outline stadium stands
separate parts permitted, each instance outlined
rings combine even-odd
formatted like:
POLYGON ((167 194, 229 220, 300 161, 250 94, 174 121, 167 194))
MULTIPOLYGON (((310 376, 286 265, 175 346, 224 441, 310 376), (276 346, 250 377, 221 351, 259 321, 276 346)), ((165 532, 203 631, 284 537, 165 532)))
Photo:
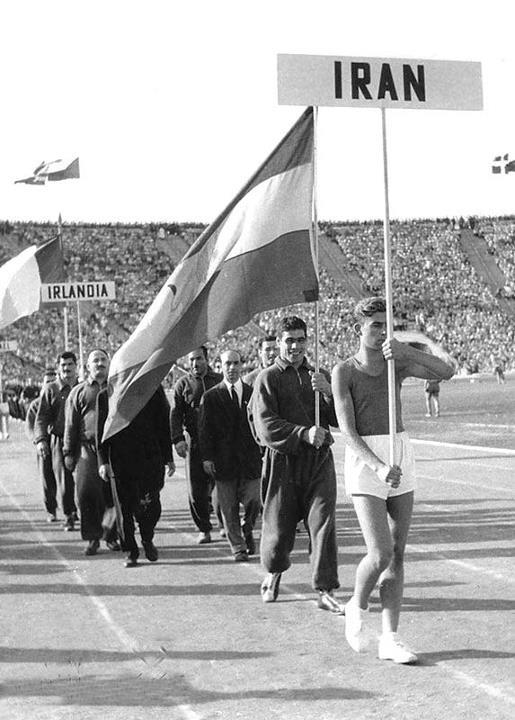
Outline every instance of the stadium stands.
MULTIPOLYGON (((470 263, 460 241, 460 224, 447 219, 392 221, 391 230, 393 261, 394 312, 400 326, 423 330, 453 354, 463 372, 490 371, 500 360, 507 371, 515 367, 513 318, 502 301, 515 289, 515 217, 475 219, 475 232, 481 235, 507 282, 499 297, 495 296, 470 263)), ((63 226, 63 241, 67 278, 72 281, 107 279, 116 281, 117 300, 109 302, 87 302, 81 308, 84 349, 99 346, 114 352, 133 330, 179 259, 204 228, 201 224, 174 224, 166 228, 155 225, 119 225, 72 224, 63 226)), ((371 222, 321 222, 320 363, 328 368, 355 348, 351 314, 357 295, 383 293, 383 223, 371 222)), ((33 374, 53 360, 64 344, 62 309, 53 308, 20 320, 0 333, 0 338, 18 340, 20 363, 4 361, 4 382, 32 384, 40 380, 33 374)), ((55 236, 58 227, 51 224, 0 222, 0 265, 30 244, 40 244, 55 236)), ((248 368, 256 363, 258 338, 255 324, 229 332, 210 344, 214 355, 233 344, 242 349, 248 368)), ((255 318, 255 323, 266 332, 273 331, 279 317, 294 312, 303 315, 313 328, 314 305, 303 305, 263 313, 255 318)), ((77 339, 76 311, 72 308, 69 313, 69 338, 77 339)))

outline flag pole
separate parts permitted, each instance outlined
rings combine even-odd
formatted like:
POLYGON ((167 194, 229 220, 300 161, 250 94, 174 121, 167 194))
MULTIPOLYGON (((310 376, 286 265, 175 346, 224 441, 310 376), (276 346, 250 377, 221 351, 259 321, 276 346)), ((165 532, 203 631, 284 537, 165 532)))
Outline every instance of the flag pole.
POLYGON ((79 379, 82 380, 84 379, 84 366, 83 349, 82 334, 81 321, 80 302, 81 301, 77 300, 77 319, 78 329, 79 351, 79 379))
MULTIPOLYGON (((391 259, 390 227, 388 185, 388 170, 385 108, 381 108, 382 129, 383 161, 384 193, 384 248, 385 282, 386 315, 387 325, 387 339, 391 340, 393 336, 393 301, 391 259)), ((389 435, 389 460, 391 466, 395 464, 396 411, 395 380, 395 361, 392 359, 387 362, 388 376, 389 435)))
MULTIPOLYGON (((315 268, 317 279, 319 274, 319 243, 317 203, 317 141, 318 119, 318 106, 313 106, 313 129, 314 133, 313 142, 313 189, 312 212, 313 240, 315 268)), ((315 348, 314 352, 315 366, 315 372, 319 373, 319 302, 317 298, 315 302, 315 348)), ((315 393, 315 425, 320 426, 320 394, 317 390, 315 393)))
MULTIPOLYGON (((69 350, 68 338, 68 308, 66 302, 64 305, 63 316, 64 338, 64 350, 69 350)), ((58 233, 59 243, 62 256, 62 219, 61 214, 59 211, 58 220, 58 233)))

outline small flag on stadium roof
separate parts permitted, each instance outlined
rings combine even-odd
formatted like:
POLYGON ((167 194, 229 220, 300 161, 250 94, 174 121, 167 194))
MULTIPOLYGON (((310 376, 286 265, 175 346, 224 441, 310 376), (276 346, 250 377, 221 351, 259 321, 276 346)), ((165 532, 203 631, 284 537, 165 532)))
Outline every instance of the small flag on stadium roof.
POLYGON ((509 161, 509 154, 503 154, 495 157, 493 162, 492 169, 492 174, 500 174, 504 171, 505 175, 511 172, 515 172, 515 160, 509 161))
POLYGON ((316 300, 318 296, 318 279, 315 265, 312 232, 313 172, 313 109, 308 108, 246 185, 221 214, 199 237, 176 268, 133 333, 112 358, 109 383, 110 407, 104 433, 104 440, 126 427, 150 398, 176 360, 206 342, 247 323, 256 313, 290 304, 316 300))
POLYGON ((20 318, 30 315, 40 309, 41 297, 40 287, 42 283, 56 282, 64 280, 63 260, 60 237, 58 237, 40 246, 32 245, 0 267, 0 329, 13 323, 20 318))
POLYGON ((49 162, 43 162, 38 165, 33 172, 32 176, 15 181, 15 184, 22 183, 36 185, 43 185, 48 181, 57 181, 69 179, 78 179, 80 175, 79 158, 78 157, 71 161, 72 162, 60 159, 49 162))

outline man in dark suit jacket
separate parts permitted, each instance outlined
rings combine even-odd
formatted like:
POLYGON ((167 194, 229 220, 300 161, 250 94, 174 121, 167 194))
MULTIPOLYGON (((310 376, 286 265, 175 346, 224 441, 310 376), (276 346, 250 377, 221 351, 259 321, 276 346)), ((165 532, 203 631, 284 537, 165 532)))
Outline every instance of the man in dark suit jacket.
POLYGON ((227 537, 236 562, 248 561, 248 556, 256 551, 253 531, 260 509, 261 452, 251 433, 247 415, 247 405, 253 389, 240 379, 241 361, 239 353, 231 350, 221 355, 223 381, 204 394, 200 405, 199 438, 204 470, 215 480, 227 537), (239 504, 244 507, 244 519, 240 523, 239 504))
POLYGON ((153 542, 155 527, 161 515, 160 492, 164 485, 164 467, 168 468, 167 474, 170 478, 175 470, 169 420, 170 407, 163 389, 161 385, 128 426, 103 442, 104 427, 108 414, 109 402, 107 389, 101 390, 97 397, 97 428, 96 435, 99 475, 105 482, 114 480, 113 498, 118 498, 122 517, 119 529, 123 551, 128 553, 125 563, 125 567, 134 567, 138 563, 139 551, 135 536, 135 520, 138 524, 145 556, 151 563, 158 560, 158 551, 153 542))

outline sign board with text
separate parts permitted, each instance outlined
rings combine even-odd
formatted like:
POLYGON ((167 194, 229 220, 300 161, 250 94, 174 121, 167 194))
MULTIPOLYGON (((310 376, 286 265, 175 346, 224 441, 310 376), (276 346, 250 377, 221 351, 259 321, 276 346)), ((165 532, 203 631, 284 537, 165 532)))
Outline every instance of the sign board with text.
POLYGON ((280 105, 362 107, 438 110, 483 110, 481 63, 477 62, 408 59, 399 59, 278 54, 278 100, 280 105))
POLYGON ((50 283, 41 285, 41 299, 43 303, 49 303, 88 300, 88 301, 101 300, 115 300, 115 281, 83 281, 85 282, 63 283, 50 283))
POLYGON ((17 341, 0 340, 0 353, 3 352, 14 352, 18 349, 18 345, 17 341))

